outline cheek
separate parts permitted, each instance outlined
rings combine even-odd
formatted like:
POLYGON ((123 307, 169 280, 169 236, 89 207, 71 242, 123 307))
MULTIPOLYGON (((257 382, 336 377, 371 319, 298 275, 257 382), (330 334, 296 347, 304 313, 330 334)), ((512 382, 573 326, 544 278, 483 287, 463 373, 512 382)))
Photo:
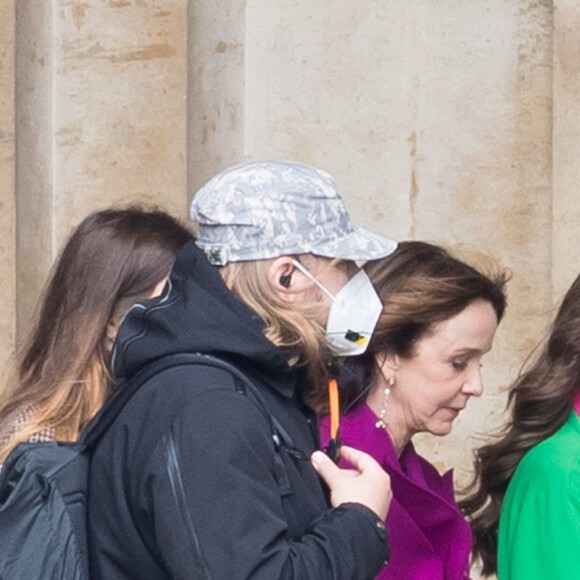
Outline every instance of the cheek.
POLYGON ((448 408, 452 406, 462 388, 463 381, 443 376, 446 373, 440 373, 438 377, 433 371, 429 377, 424 376, 421 384, 421 388, 417 389, 416 400, 418 408, 423 410, 425 415, 430 416, 449 418, 456 418, 453 416, 449 415, 448 408))
POLYGON ((454 380, 439 385, 436 398, 438 408, 444 408, 450 406, 455 401, 462 390, 463 381, 454 380))
POLYGON ((397 380, 400 380, 405 385, 406 389, 415 393, 417 398, 426 402, 432 402, 440 396, 445 390, 444 386, 448 381, 444 371, 436 361, 421 361, 421 364, 410 365, 401 372, 397 372, 397 380))
POLYGON ((319 278, 319 280, 331 294, 335 295, 345 286, 352 276, 344 269, 335 267, 331 270, 323 273, 319 278))
POLYGON ((422 372, 417 372, 417 369, 409 369, 405 372, 397 374, 394 392, 411 414, 418 420, 423 420, 427 419, 435 413, 439 406, 441 399, 440 393, 431 377, 422 372))
POLYGON ((150 298, 154 298, 158 297, 162 294, 169 277, 168 276, 164 278, 159 282, 158 282, 151 292, 149 296, 150 298))
POLYGON ((319 324, 325 327, 330 311, 330 299, 329 301, 317 287, 310 287, 301 292, 297 302, 304 308, 308 318, 315 320, 319 324))
POLYGON ((333 285, 331 292, 335 295, 349 282, 351 275, 350 277, 346 271, 340 271, 335 277, 333 285))
POLYGON ((320 301, 316 306, 316 311, 315 318, 316 322, 320 324, 321 326, 325 327, 328 321, 330 311, 330 307, 323 302, 324 301, 320 301))

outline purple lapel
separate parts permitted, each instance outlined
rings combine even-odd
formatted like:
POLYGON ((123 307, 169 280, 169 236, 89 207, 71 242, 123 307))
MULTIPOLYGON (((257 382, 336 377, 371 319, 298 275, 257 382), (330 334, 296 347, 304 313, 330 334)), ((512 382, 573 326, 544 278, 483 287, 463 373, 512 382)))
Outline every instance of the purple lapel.
MULTIPOLYGON (((411 580, 427 579, 432 580, 463 580, 467 578, 471 545, 471 534, 469 526, 458 510, 455 503, 451 470, 442 477, 433 466, 415 452, 412 442, 406 446, 399 460, 386 430, 375 428, 376 417, 366 404, 361 404, 344 416, 341 422, 341 437, 344 444, 363 450, 373 456, 390 475, 393 492, 393 500, 387 519, 392 555, 390 562, 378 578, 384 579, 411 580)), ((328 421, 325 417, 321 422, 321 439, 325 445, 328 441, 328 421)))

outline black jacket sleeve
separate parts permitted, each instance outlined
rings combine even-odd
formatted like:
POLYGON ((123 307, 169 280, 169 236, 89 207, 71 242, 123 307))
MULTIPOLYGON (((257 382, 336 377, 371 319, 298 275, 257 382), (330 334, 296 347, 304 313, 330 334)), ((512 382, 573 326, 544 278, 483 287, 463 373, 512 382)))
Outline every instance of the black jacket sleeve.
MULTIPOLYGON (((334 509, 323 507, 300 537, 289 538, 279 487, 274 468, 275 453, 269 423, 253 401, 229 387, 222 390, 214 388, 200 394, 180 410, 151 453, 134 497, 139 498, 135 512, 148 521, 140 527, 153 529, 156 556, 171 578, 251 579, 258 580, 286 579, 315 580, 370 579, 376 576, 387 558, 386 529, 374 513, 362 505, 350 504, 334 509)), ((301 498, 296 496, 293 500, 298 510, 301 498)))

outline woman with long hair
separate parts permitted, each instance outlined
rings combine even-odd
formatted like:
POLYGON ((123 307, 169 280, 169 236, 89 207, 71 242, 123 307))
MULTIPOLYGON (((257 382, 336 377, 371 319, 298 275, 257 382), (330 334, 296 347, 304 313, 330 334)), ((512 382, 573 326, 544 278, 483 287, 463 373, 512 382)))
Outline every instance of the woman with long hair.
POLYGON ((580 578, 580 391, 580 275, 565 295, 545 344, 538 354, 514 383, 509 394, 510 418, 497 440, 476 451, 475 476, 470 495, 460 502, 461 509, 470 519, 474 537, 474 555, 481 560, 483 574, 487 576, 497 573, 501 580, 543 580, 580 578))
POLYGON ((188 242, 194 239, 190 231, 165 212, 132 207, 123 209, 108 209, 92 213, 81 222, 68 240, 56 262, 36 312, 36 318, 19 357, 16 377, 10 381, 3 393, 0 409, 0 465, 18 442, 54 440, 73 441, 101 407, 115 383, 109 363, 110 353, 119 323, 123 315, 132 304, 159 294, 169 274, 178 251, 188 242))
MULTIPOLYGON (((469 526, 456 506, 451 474, 440 475, 433 465, 415 451, 411 439, 420 431, 443 437, 450 432, 455 419, 471 398, 482 394, 481 359, 491 349, 494 335, 505 309, 505 274, 486 275, 453 256, 441 247, 423 242, 411 241, 401 243, 391 256, 366 264, 365 269, 383 304, 382 312, 366 352, 360 356, 344 359, 339 369, 340 398, 343 410, 339 433, 343 444, 365 451, 375 458, 391 477, 393 500, 386 520, 392 557, 377 578, 388 580, 463 580, 469 576, 471 543, 469 526)), ((321 420, 321 438, 325 444, 329 441, 329 417, 321 420)))

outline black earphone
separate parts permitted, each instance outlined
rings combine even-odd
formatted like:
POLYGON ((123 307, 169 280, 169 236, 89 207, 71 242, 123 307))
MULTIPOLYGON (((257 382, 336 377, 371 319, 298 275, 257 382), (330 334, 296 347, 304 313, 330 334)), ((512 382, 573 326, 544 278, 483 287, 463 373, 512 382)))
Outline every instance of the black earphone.
POLYGON ((293 265, 292 269, 289 274, 284 275, 280 276, 279 281, 280 285, 285 288, 289 288, 290 286, 291 281, 291 277, 293 273, 296 268, 293 265))

